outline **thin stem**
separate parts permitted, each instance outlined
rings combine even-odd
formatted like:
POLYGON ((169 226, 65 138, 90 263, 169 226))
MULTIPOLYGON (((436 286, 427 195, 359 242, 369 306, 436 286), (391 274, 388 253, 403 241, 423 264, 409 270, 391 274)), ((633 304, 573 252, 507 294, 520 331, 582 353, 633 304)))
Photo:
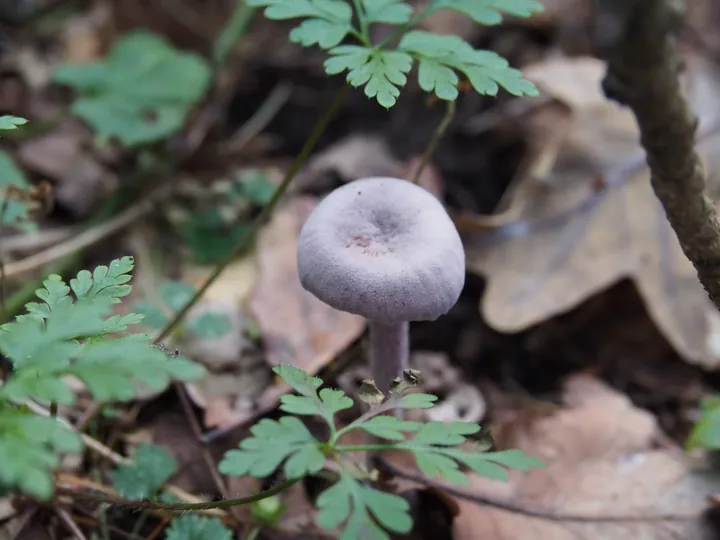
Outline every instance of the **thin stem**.
POLYGON ((292 479, 284 482, 274 487, 247 497, 200 503, 160 503, 145 501, 138 501, 130 500, 119 497, 114 497, 92 492, 72 490, 60 487, 56 490, 60 494, 71 496, 77 499, 86 499, 96 502, 128 507, 175 512, 183 512, 196 510, 225 509, 243 505, 251 504, 278 494, 288 489, 297 483, 300 479, 292 479))
POLYGON ((409 345, 408 341, 409 331, 409 322, 386 324, 375 321, 369 321, 370 359, 371 372, 376 385, 384 393, 388 393, 392 382, 395 378, 402 376, 403 370, 407 368, 409 363, 409 345))
POLYGON ((255 540, 258 538, 261 531, 261 527, 259 526, 255 526, 246 537, 245 540, 255 540))
POLYGON ((146 524, 148 517, 153 514, 146 510, 142 511, 140 515, 136 521, 131 532, 132 536, 138 536, 142 528, 146 524))
POLYGON ((359 31, 353 28, 351 29, 350 29, 348 33, 352 36, 354 37, 364 45, 367 47, 372 48, 373 46, 371 42, 359 31))
POLYGON ((405 34, 406 32, 425 18, 433 7, 434 2, 430 2, 427 7, 416 16, 406 23, 398 28, 392 33, 378 44, 376 48, 381 49, 397 38, 405 34))
POLYGON ((369 26, 368 21, 362 6, 362 0, 353 0, 353 4, 355 8, 360 26, 360 32, 363 37, 362 41, 367 44, 370 44, 369 26))
POLYGON ((300 152, 287 172, 283 181, 276 190, 271 199, 256 218, 240 240, 231 254, 224 260, 219 263, 210 275, 189 301, 178 311, 156 338, 154 342, 159 343, 169 335, 232 261, 247 249, 262 225, 269 218, 299 170, 306 161, 323 133, 337 112, 349 89, 348 84, 343 86, 323 115, 316 124, 300 152))
POLYGON ((432 137, 422 157, 421 162, 418 167, 413 178, 413 183, 418 185, 421 174, 429 162, 436 150, 439 143, 453 119, 456 111, 456 100, 451 100, 447 102, 447 107, 446 112, 442 120, 434 132, 432 137))
POLYGON ((87 538, 77 524, 73 520, 72 518, 66 510, 62 508, 56 508, 55 512, 66 528, 73 536, 75 540, 87 540, 87 538))
POLYGON ((329 440, 329 445, 334 447, 336 443, 342 436, 351 431, 360 428, 363 423, 374 417, 394 409, 398 406, 398 399, 392 396, 389 399, 380 405, 367 411, 355 420, 343 428, 337 431, 329 440))
POLYGON ((368 452, 383 451, 397 449, 397 444, 365 444, 363 445, 337 445, 334 449, 338 452, 368 452))

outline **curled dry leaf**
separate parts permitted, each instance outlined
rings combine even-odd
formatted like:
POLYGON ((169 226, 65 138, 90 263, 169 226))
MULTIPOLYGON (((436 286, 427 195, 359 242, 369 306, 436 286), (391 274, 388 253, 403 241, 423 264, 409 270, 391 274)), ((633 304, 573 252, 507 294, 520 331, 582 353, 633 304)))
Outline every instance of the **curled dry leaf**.
POLYGON ((550 415, 530 415, 504 426, 496 440, 502 448, 518 448, 544 461, 547 467, 526 472, 511 471, 508 483, 473 476, 471 488, 474 493, 530 510, 555 515, 557 519, 533 517, 460 500, 461 511, 454 524, 454 540, 513 540, 523 538, 538 540, 575 540, 581 538, 612 540, 623 538, 642 540, 701 540, 714 538, 700 516, 707 506, 707 497, 720 488, 720 477, 684 460, 682 452, 657 448, 658 427, 652 415, 633 406, 628 398, 589 375, 571 376, 566 383, 564 393, 565 407, 550 415))
MULTIPOLYGON (((710 368, 720 365, 720 317, 709 301, 651 189, 635 122, 630 112, 605 99, 599 88, 605 65, 591 58, 551 60, 526 69, 526 75, 569 107, 569 113, 555 107, 530 118, 530 137, 543 137, 557 146, 538 154, 538 160, 552 159, 551 166, 537 166, 551 172, 540 178, 530 174, 520 182, 510 205, 516 207, 513 221, 467 242, 468 268, 489 278, 480 309, 491 325, 500 331, 519 331, 572 308, 588 297, 627 277, 634 280, 654 321, 679 353, 689 361, 710 368), (553 139, 547 135, 567 113, 571 122, 563 136, 553 139)), ((711 130, 714 119, 708 111, 718 111, 718 76, 707 63, 690 62, 688 93, 701 119, 701 132, 711 130)), ((710 171, 719 171, 717 160, 720 136, 709 135, 699 145, 710 171)))

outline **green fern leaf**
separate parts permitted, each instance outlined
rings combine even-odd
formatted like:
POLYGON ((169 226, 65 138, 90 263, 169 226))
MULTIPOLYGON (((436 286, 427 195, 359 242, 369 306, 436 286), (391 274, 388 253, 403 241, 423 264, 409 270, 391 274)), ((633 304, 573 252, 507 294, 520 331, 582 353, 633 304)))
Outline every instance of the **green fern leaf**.
POLYGON ((520 71, 509 66, 508 61, 493 52, 484 50, 476 50, 461 38, 450 35, 438 35, 430 32, 415 30, 404 35, 399 44, 399 49, 420 61, 419 82, 424 91, 435 93, 439 99, 452 100, 458 96, 454 89, 459 81, 453 70, 463 73, 478 93, 485 95, 496 95, 500 87, 517 96, 539 94, 532 83, 524 79, 520 71))
POLYGON ((52 495, 53 487, 52 470, 59 465, 61 454, 79 452, 83 446, 79 436, 54 418, 38 416, 0 401, 0 490, 4 491, 17 488, 30 495, 42 499, 47 499, 52 495))
POLYGON ((524 18, 543 11, 544 7, 539 1, 533 0, 432 0, 427 12, 428 15, 443 9, 448 9, 460 12, 468 16, 478 23, 485 25, 497 25, 503 21, 502 13, 524 18))

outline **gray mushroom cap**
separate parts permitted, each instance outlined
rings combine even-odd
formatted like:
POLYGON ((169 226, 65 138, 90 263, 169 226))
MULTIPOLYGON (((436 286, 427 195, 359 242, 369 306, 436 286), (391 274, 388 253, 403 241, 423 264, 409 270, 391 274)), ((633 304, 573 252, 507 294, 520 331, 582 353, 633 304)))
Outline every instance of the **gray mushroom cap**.
POLYGON ((297 255, 299 276, 303 287, 325 303, 339 310, 363 316, 368 319, 388 324, 406 321, 433 320, 448 312, 458 299, 465 282, 465 253, 459 234, 442 204, 430 192, 405 180, 380 177, 355 180, 333 191, 317 206, 304 225, 299 237, 297 255))

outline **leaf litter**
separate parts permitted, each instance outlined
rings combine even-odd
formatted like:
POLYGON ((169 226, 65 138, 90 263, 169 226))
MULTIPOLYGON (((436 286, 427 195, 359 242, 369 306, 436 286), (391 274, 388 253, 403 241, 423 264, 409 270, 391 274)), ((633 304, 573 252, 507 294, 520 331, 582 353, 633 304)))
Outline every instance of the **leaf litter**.
MULTIPOLYGON (((641 293, 649 314, 678 352, 688 361, 711 369, 720 365, 720 318, 698 281, 694 269, 684 255, 651 188, 632 113, 605 99, 599 88, 604 68, 600 61, 583 57, 575 59, 557 58, 526 68, 528 77, 570 109, 568 113, 556 107, 539 111, 529 120, 531 145, 546 143, 512 195, 509 211, 514 219, 468 241, 468 268, 488 278, 488 286, 481 303, 481 311, 491 326, 505 332, 518 332, 568 310, 624 278, 632 278, 641 293), (549 174, 534 176, 533 169, 549 174)), ((701 119, 700 133, 708 133, 699 144, 714 183, 719 138, 716 133, 717 90, 720 81, 716 67, 692 57, 689 62, 688 93, 701 119)))
POLYGON ((522 538, 537 540, 573 540, 581 538, 605 539, 630 538, 641 540, 708 540, 714 537, 702 514, 709 504, 708 497, 720 489, 720 476, 705 463, 692 461, 677 448, 662 448, 660 431, 653 415, 632 405, 626 397, 588 374, 575 374, 565 381, 562 406, 550 415, 527 410, 498 430, 495 439, 500 447, 520 448, 543 460, 548 466, 520 474, 511 471, 509 482, 505 483, 475 477, 471 484, 474 495, 546 515, 541 517, 511 512, 459 498, 460 512, 454 523, 454 540, 508 540, 522 538))
MULTIPOLYGON (((652 417, 628 404, 627 399, 596 382, 577 385, 588 399, 577 401, 567 389, 565 406, 550 416, 523 414, 518 422, 502 425, 497 440, 505 447, 519 447, 551 464, 550 470, 534 470, 529 477, 512 474, 510 485, 475 479, 470 487, 478 492, 511 497, 529 508, 536 504, 559 513, 572 512, 608 516, 617 511, 659 511, 672 504, 665 499, 679 500, 688 489, 696 490, 668 511, 687 511, 688 519, 681 523, 657 521, 657 512, 641 523, 557 523, 463 502, 455 524, 455 538, 476 538, 483 532, 486 538, 560 538, 671 538, 677 526, 681 537, 695 539, 698 512, 706 506, 705 494, 718 491, 714 479, 697 477, 674 453, 657 446, 652 417), (652 490, 664 491, 659 510, 643 507, 652 490)), ((297 197, 280 209, 253 251, 228 267, 193 315, 220 312, 230 321, 230 332, 215 339, 200 339, 188 332, 181 341, 182 353, 204 362, 209 372, 203 381, 186 385, 195 404, 204 410, 206 427, 228 427, 273 409, 286 387, 270 385, 269 367, 288 361, 314 374, 337 361, 337 356, 363 333, 364 322, 314 305, 294 281, 294 240, 303 221, 315 203, 315 198, 297 197), (247 372, 259 373, 261 377, 243 379, 247 372)), ((611 196, 637 180, 635 165, 642 162, 642 154, 631 155, 630 148, 637 148, 634 127, 613 110, 608 116, 597 95, 598 69, 590 64, 590 76, 583 71, 589 62, 574 63, 572 81, 562 77, 543 64, 528 70, 559 103, 543 106, 529 117, 531 145, 539 146, 539 158, 532 157, 529 169, 546 182, 529 188, 527 178, 521 178, 506 213, 488 217, 482 228, 506 237, 509 231, 521 231, 536 214, 554 219, 559 211, 581 207, 597 212, 611 196), (553 193, 552 179, 558 174, 561 194, 553 193), (617 178, 616 190, 607 188, 617 178)), ((711 367, 719 355, 717 316, 703 304, 704 293, 690 285, 694 275, 668 242, 665 251, 644 246, 659 236, 648 233, 620 252, 634 261, 643 258, 632 251, 641 248, 650 268, 655 260, 669 260, 671 271, 654 278, 646 268, 642 277, 634 278, 641 290, 643 279, 649 291, 641 291, 660 326, 685 358, 711 367), (668 293, 675 284, 675 296, 668 293)), ((497 290, 507 272, 509 281, 519 282, 518 272, 537 280, 540 270, 532 259, 510 263, 488 275, 494 306, 483 311, 496 329, 515 331, 514 323, 524 328, 561 313, 635 271, 638 265, 624 264, 611 275, 597 276, 587 270, 607 260, 594 249, 584 264, 563 265, 564 276, 573 278, 550 291, 538 288, 540 297, 549 296, 550 302, 499 305, 497 290)), ((106 195, 101 188, 94 194, 87 187, 99 188, 99 184, 83 183, 85 166, 98 181, 98 167, 114 175, 122 171, 119 159, 103 159, 98 148, 88 151, 89 140, 76 135, 53 166, 51 156, 55 137, 67 136, 62 127, 46 136, 19 141, 18 163, 38 174, 52 178, 61 189, 66 182, 69 196, 58 191, 62 206, 79 218, 94 207, 92 196, 106 195)), ((351 127, 350 135, 329 147, 330 159, 319 151, 302 191, 325 192, 336 181, 348 181, 367 174, 413 175, 419 157, 404 162, 390 153, 384 139, 375 134, 354 135, 351 127)), ((154 419, 149 429, 135 438, 151 440, 170 449, 180 468, 173 480, 195 493, 214 493, 216 489, 202 460, 197 459, 204 447, 187 428, 187 419, 159 398, 153 404, 143 403, 154 419)), ((484 397, 477 391, 473 365, 459 365, 457 356, 427 366, 437 365, 428 382, 441 397, 436 419, 447 423, 469 413, 474 421, 485 415, 484 397)), ((243 84, 256 93, 268 76, 295 79, 286 67, 306 69, 313 57, 288 46, 283 34, 276 47, 263 47, 258 37, 243 44, 242 53, 250 58, 248 65, 263 64, 258 73, 253 66, 243 84)), ((199 42, 208 29, 184 26, 181 19, 198 8, 195 2, 186 2, 189 11, 174 13, 166 7, 146 6, 154 13, 162 12, 165 20, 156 24, 137 0, 113 6, 110 26, 128 27, 126 11, 132 11, 136 20, 162 31, 175 46, 184 47, 184 40, 199 42)), ((579 12, 584 13, 583 1, 546 2, 554 8, 535 20, 522 23, 543 31, 562 29, 579 12)), ((104 31, 102 36, 89 36, 65 48, 65 61, 97 60, 111 71, 111 57, 100 60, 100 40, 104 48, 113 44, 104 31)), ((288 504, 297 528, 289 537, 313 536, 303 527, 314 512, 306 487, 297 485, 282 499, 288 504)), ((168 538, 229 537, 228 532, 196 517, 176 521, 164 532, 168 538)), ((477 33, 477 26, 464 25, 462 14, 456 17, 428 19, 425 29, 458 36, 468 31, 483 40, 491 38, 494 31, 477 33)), ((531 236, 544 253, 562 248, 560 240, 577 231, 580 212, 568 211, 572 225, 554 227, 564 234, 531 236)), ((646 208, 650 192, 628 190, 623 192, 629 204, 638 203, 632 225, 649 227, 641 218, 655 215, 646 208)), ((198 286, 212 269, 194 265, 183 259, 176 278, 198 286)), ((172 124, 185 115, 197 96, 185 96, 176 103, 163 102, 157 109, 171 108, 172 124)), ((262 489, 261 483, 248 478, 229 481, 229 494, 248 495, 262 489)), ((444 178, 429 164, 430 181, 421 183, 440 196, 446 184, 453 188, 452 174, 444 178)), ((115 106, 123 105, 131 90, 122 86, 99 96, 115 106)), ((162 126, 136 117, 137 135, 151 140, 162 126)), ((426 517, 434 515, 414 499, 410 499, 414 510, 426 517)), ((113 123, 110 136, 128 137, 121 125, 113 123)), ((492 364, 499 359, 470 356, 465 361, 492 364)), ((38 112, 49 106, 36 96, 32 110, 38 112)), ((646 368, 654 375, 668 376, 664 366, 646 368)), ((279 531, 264 530, 262 534, 269 538, 286 537, 279 531)), ((490 402, 490 420, 497 421, 498 413, 490 402)), ((292 99, 307 100, 307 87, 304 96, 295 91, 292 99)), ((106 187, 111 196, 117 186, 112 182, 106 187)), ((263 30, 273 39, 264 21, 260 20, 263 30)), ((81 91, 81 101, 92 97, 81 91)), ((143 156, 127 152, 124 158, 143 156)), ((710 96, 717 85, 709 83, 710 96)), ((428 538, 421 533, 408 538, 428 538)), ((479 270, 476 260, 470 270, 479 270)), ((507 42, 517 41, 514 33, 507 42)), ((607 217, 598 223, 613 221, 607 217)), ((341 364, 339 370, 349 373, 341 364)), ((216 460, 220 454, 213 448, 216 460)))

